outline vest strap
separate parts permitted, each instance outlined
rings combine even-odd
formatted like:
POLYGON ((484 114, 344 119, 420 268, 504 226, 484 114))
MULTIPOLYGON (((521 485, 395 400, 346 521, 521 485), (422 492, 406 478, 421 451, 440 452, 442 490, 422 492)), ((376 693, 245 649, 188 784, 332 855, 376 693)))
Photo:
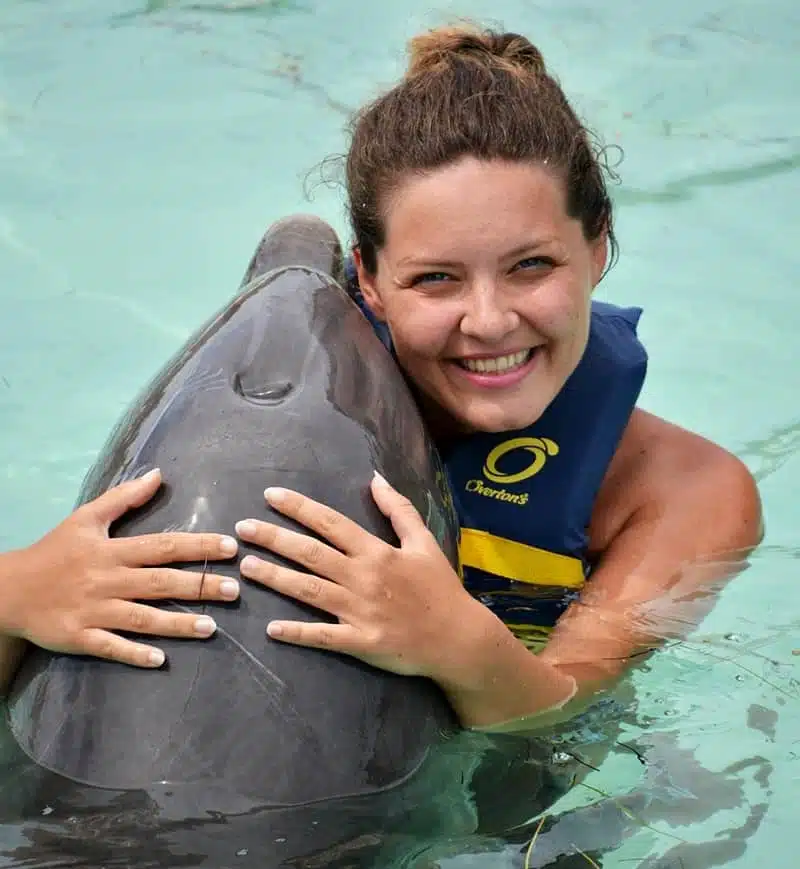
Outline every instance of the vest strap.
POLYGON ((577 558, 556 553, 488 533, 482 530, 470 528, 461 528, 460 554, 462 565, 514 581, 538 585, 557 586, 569 589, 580 589, 585 581, 582 561, 577 558))

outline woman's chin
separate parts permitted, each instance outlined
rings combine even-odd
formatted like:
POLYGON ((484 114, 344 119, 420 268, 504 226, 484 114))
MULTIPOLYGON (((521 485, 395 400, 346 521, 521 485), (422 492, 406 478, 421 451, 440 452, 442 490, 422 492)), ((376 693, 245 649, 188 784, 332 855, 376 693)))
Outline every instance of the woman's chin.
POLYGON ((541 411, 533 412, 529 406, 523 414, 521 407, 505 408, 500 405, 482 406, 483 402, 459 407, 458 419, 467 430, 491 433, 499 433, 523 429, 533 424, 541 415, 541 411))

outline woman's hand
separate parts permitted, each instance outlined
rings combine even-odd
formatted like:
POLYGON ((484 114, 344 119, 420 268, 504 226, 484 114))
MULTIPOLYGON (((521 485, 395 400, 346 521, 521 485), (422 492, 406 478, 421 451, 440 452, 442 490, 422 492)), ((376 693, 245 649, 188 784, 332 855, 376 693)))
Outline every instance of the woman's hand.
POLYGON ((240 593, 237 581, 205 573, 205 562, 232 558, 238 550, 235 539, 216 534, 168 533, 113 539, 108 536, 109 525, 130 509, 149 502, 162 482, 157 469, 138 479, 121 484, 79 508, 51 532, 30 547, 0 556, 0 634, 21 638, 53 651, 96 656, 142 667, 157 667, 164 663, 164 653, 157 648, 120 637, 112 631, 186 638, 208 638, 217 627, 210 617, 169 612, 134 601, 165 599, 197 600, 234 600, 240 593), (177 562, 199 562, 203 568, 195 573, 159 566, 177 562))
POLYGON ((459 666, 459 646, 482 606, 472 599, 412 504, 376 474, 371 487, 375 502, 392 523, 401 545, 397 547, 386 543, 341 514, 298 493, 281 489, 268 489, 264 495, 272 507, 320 535, 332 545, 269 523, 250 519, 237 523, 236 530, 242 539, 265 548, 312 571, 305 573, 248 556, 241 562, 241 574, 283 594, 336 616, 340 624, 272 621, 267 627, 269 636, 288 643, 344 652, 376 666, 399 674, 428 676, 440 682, 459 666))

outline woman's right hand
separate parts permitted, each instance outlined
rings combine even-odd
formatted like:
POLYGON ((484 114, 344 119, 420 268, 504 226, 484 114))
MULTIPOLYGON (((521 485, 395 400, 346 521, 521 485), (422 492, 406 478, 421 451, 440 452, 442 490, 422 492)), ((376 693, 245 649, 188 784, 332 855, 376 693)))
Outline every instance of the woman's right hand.
POLYGON ((160 471, 153 471, 140 478, 120 484, 94 500, 76 509, 67 519, 29 548, 0 556, 0 633, 21 638, 52 651, 95 656, 141 667, 159 667, 166 658, 160 649, 121 637, 115 631, 169 637, 208 638, 217 627, 210 617, 162 610, 138 601, 168 599, 193 601, 236 600, 240 590, 236 580, 205 573, 206 562, 233 558, 237 551, 236 539, 209 533, 163 533, 124 538, 109 538, 109 526, 128 510, 143 505, 152 498, 161 485, 160 471), (180 562, 199 562, 197 573, 168 568, 161 565, 180 562))

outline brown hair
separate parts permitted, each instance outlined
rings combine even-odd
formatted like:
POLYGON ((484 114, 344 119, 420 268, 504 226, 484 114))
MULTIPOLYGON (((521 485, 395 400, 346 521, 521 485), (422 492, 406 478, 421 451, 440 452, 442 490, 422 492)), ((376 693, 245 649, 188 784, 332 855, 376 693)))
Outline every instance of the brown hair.
POLYGON ((383 211, 387 198, 406 175, 440 168, 468 155, 485 160, 525 161, 544 165, 563 179, 566 186, 568 215, 581 221, 586 239, 592 241, 607 232, 613 260, 617 252, 611 203, 598 153, 592 146, 590 134, 577 117, 557 81, 547 71, 541 52, 526 38, 515 33, 502 33, 465 26, 438 28, 414 37, 409 44, 410 63, 406 75, 397 85, 358 112, 353 121, 346 170, 350 220, 366 271, 376 272, 378 252, 385 242, 383 211))

